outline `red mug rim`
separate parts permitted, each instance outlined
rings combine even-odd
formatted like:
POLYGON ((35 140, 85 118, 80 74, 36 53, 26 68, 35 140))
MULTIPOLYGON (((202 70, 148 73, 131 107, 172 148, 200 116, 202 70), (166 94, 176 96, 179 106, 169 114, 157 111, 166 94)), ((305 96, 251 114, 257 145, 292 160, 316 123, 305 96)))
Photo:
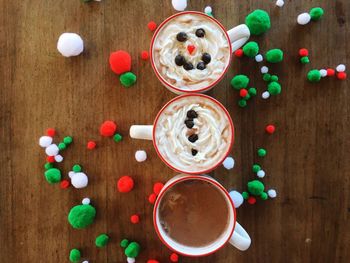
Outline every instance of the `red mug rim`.
POLYGON ((180 95, 172 99, 165 104, 157 114, 153 124, 152 139, 154 147, 160 159, 169 167, 175 171, 191 175, 195 175, 204 174, 209 172, 213 170, 223 163, 223 162, 229 154, 232 148, 234 141, 234 125, 229 113, 225 107, 217 100, 207 95, 203 94, 191 93, 186 94, 180 95), (158 120, 160 116, 167 107, 174 102, 185 97, 192 97, 190 96, 203 97, 209 99, 223 110, 229 121, 230 127, 232 132, 231 133, 231 141, 226 153, 223 156, 216 164, 209 168, 205 170, 199 171, 195 171, 193 172, 181 170, 175 167, 166 160, 162 155, 159 150, 157 145, 155 136, 157 124, 158 120))
POLYGON ((158 27, 154 33, 151 41, 150 50, 150 59, 152 67, 158 79, 164 85, 178 92, 185 93, 203 92, 208 90, 215 86, 216 84, 220 82, 226 73, 231 63, 232 57, 232 47, 231 42, 226 29, 218 20, 204 13, 196 11, 183 11, 185 12, 180 12, 173 15, 164 20, 158 27), (181 15, 185 15, 186 14, 195 14, 199 15, 204 16, 218 25, 223 31, 229 45, 229 59, 227 64, 225 68, 219 78, 209 85, 205 87, 199 89, 193 90, 184 90, 177 87, 171 84, 164 79, 158 71, 154 63, 153 58, 154 58, 153 54, 153 50, 154 42, 158 34, 165 24, 174 18, 181 15))
POLYGON ((216 252, 225 246, 230 239, 234 231, 236 224, 236 210, 232 200, 227 190, 219 183, 214 179, 205 176, 201 177, 195 176, 185 176, 179 178, 172 182, 168 185, 164 186, 162 190, 158 196, 155 203, 153 211, 153 222, 155 230, 161 242, 171 250, 181 255, 189 257, 199 257, 206 256, 212 254, 216 252), (221 190, 226 196, 229 201, 229 203, 232 207, 233 211, 233 219, 234 221, 233 226, 227 239, 223 244, 214 250, 209 252, 198 255, 193 255, 184 253, 175 249, 169 244, 165 241, 160 233, 157 222, 157 210, 160 202, 166 191, 176 184, 188 180, 202 180, 210 183, 221 190))

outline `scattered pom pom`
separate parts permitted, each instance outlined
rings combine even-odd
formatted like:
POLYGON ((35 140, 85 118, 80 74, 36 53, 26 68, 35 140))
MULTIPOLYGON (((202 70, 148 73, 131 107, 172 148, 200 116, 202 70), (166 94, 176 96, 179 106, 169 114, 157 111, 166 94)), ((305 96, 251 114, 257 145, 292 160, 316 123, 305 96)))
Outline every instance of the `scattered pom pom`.
POLYGON ((148 60, 149 56, 149 55, 148 51, 142 51, 141 54, 141 59, 144 60, 148 60))
POLYGON ((51 168, 47 170, 46 170, 44 174, 47 181, 48 182, 51 184, 57 183, 61 181, 61 171, 59 169, 55 168, 51 168))
POLYGON ((136 75, 134 73, 130 72, 127 72, 120 75, 119 79, 121 84, 125 87, 128 88, 135 84, 137 79, 136 75))
POLYGON ((53 163, 45 163, 44 167, 46 171, 47 170, 53 168, 53 163))
POLYGON ((267 200, 268 198, 268 197, 267 193, 263 192, 262 194, 261 192, 260 198, 263 200, 267 200))
POLYGON ((130 71, 131 69, 131 57, 129 53, 125 51, 121 50, 119 50, 114 52, 113 52, 110 54, 109 61, 111 69, 113 72, 119 75, 130 71))
POLYGON ((283 7, 284 3, 284 1, 282 0, 277 0, 276 2, 276 6, 281 7, 283 7))
POLYGON ((58 154, 55 156, 54 155, 54 160, 59 163, 63 161, 63 156, 58 154))
POLYGON ((71 178, 71 183, 73 186, 74 187, 78 189, 85 188, 88 184, 88 178, 86 174, 82 172, 76 172, 71 178))
POLYGON ((135 258, 133 258, 127 257, 127 263, 135 263, 136 262, 135 258))
POLYGON ((310 16, 313 21, 317 21, 321 19, 324 14, 324 10, 323 9, 319 7, 314 7, 316 8, 312 8, 309 13, 310 13, 310 16))
POLYGON ((249 196, 247 202, 252 205, 256 203, 256 198, 252 196, 249 196))
POLYGON ((47 156, 46 160, 48 161, 46 162, 53 163, 55 162, 55 156, 47 156))
POLYGON ((245 191, 243 192, 242 193, 242 197, 245 199, 243 200, 247 200, 249 197, 249 193, 245 191))
POLYGON ((113 138, 115 142, 118 142, 122 141, 122 135, 118 133, 116 133, 113 138))
POLYGON ((253 180, 253 181, 248 182, 247 187, 248 185, 248 192, 251 194, 255 196, 259 196, 263 193, 264 189, 264 185, 261 181, 257 180, 253 180))
POLYGON ((246 97, 248 93, 249 92, 245 89, 241 89, 240 92, 240 96, 242 97, 246 97))
POLYGON ((338 72, 337 75, 336 75, 339 80, 345 80, 347 78, 347 74, 344 72, 338 72))
POLYGON ((104 234, 100 234, 100 235, 96 237, 95 242, 96 247, 101 248, 105 247, 108 243, 109 239, 108 235, 104 234))
POLYGON ((234 56, 238 57, 239 58, 243 56, 243 50, 242 49, 238 49, 234 52, 234 56))
POLYGON ((212 13, 212 7, 210 6, 206 6, 204 9, 204 13, 209 14, 207 13, 212 13))
POLYGON ((92 150, 96 148, 96 142, 92 141, 89 141, 87 144, 87 149, 92 150))
POLYGON ((96 215, 96 209, 92 206, 89 204, 87 205, 78 205, 73 207, 70 211, 68 217, 68 221, 73 228, 77 229, 81 229, 86 227, 93 223, 94 220, 96 215))
POLYGON ((271 189, 267 191, 268 196, 271 198, 275 198, 277 195, 276 190, 272 189, 271 189))
POLYGON ((251 96, 256 96, 257 92, 256 88, 252 87, 248 89, 248 94, 251 96))
POLYGON ((82 53, 84 49, 84 45, 83 40, 78 34, 74 33, 64 33, 60 35, 60 36, 57 43, 57 48, 60 53, 65 57, 77 56, 82 53))
POLYGON ((243 46, 243 51, 244 55, 245 55, 251 58, 255 57, 258 53, 259 51, 259 47, 257 43, 258 42, 251 41, 247 43, 243 46))
POLYGON ((134 182, 132 178, 133 177, 127 176, 123 176, 118 180, 117 184, 117 188, 119 192, 123 193, 127 193, 131 191, 132 190, 134 186, 134 182))
POLYGON ((159 194, 164 186, 164 184, 160 182, 156 182, 153 186, 153 191, 156 195, 160 195, 159 194))
POLYGON ((253 172, 256 173, 260 170, 261 170, 261 166, 258 164, 254 164, 252 167, 253 172))
POLYGON ((307 75, 307 79, 311 82, 319 82, 321 78, 321 74, 320 74, 319 70, 315 69, 311 70, 310 70, 307 75))
POLYGON ((257 152, 257 153, 259 157, 263 157, 266 156, 267 152, 264 148, 259 148, 257 152))
POLYGON ((146 262, 149 263, 161 263, 159 261, 152 259, 150 259, 146 262))
POLYGON ((50 144, 50 145, 46 147, 45 151, 48 156, 55 156, 59 153, 59 149, 57 145, 55 144, 50 144))
POLYGON ((265 171, 264 170, 260 170, 257 172, 257 176, 260 178, 263 178, 265 175, 265 171))
POLYGON ((155 31, 157 27, 157 25, 154 21, 150 21, 147 25, 147 27, 148 27, 150 31, 155 31))
POLYGON ((231 85, 233 88, 238 90, 243 88, 247 88, 247 87, 249 83, 249 78, 245 75, 237 75, 231 79, 231 85))
POLYGON ((63 143, 67 145, 68 145, 72 143, 73 142, 73 138, 70 136, 66 136, 65 138, 64 136, 63 143))
POLYGON ((300 62, 303 64, 307 64, 311 62, 310 61, 308 57, 306 56, 300 58, 300 62))
POLYGON ((305 48, 301 48, 300 50, 299 48, 299 56, 304 57, 304 56, 308 56, 309 55, 309 51, 305 48))
POLYGON ((65 179, 61 181, 60 186, 61 189, 65 189, 69 188, 70 184, 71 183, 67 180, 65 179))
POLYGON ((126 248, 124 252, 127 257, 132 258, 136 258, 139 254, 141 248, 139 244, 136 242, 131 242, 126 248))
POLYGON ((69 260, 74 263, 75 263, 80 261, 81 257, 81 252, 77 249, 73 249, 70 251, 69 260))
POLYGON ((271 26, 269 14, 266 11, 258 9, 248 15, 245 20, 245 24, 247 25, 249 29, 251 34, 256 35, 260 35, 264 33, 268 30, 269 30, 271 26))
POLYGON ((260 54, 259 54, 255 56, 255 61, 258 62, 258 63, 263 61, 263 56, 260 54))
POLYGON ((275 127, 274 125, 270 124, 265 127, 265 131, 269 134, 273 134, 274 133, 276 128, 275 127))
POLYGON ((262 94, 262 98, 264 99, 268 99, 270 97, 270 93, 268 91, 264 91, 262 94))
POLYGON ((321 75, 321 77, 326 77, 327 75, 327 70, 325 69, 320 69, 319 71, 321 75))
POLYGON ((74 176, 74 173, 80 172, 82 171, 82 167, 78 164, 75 164, 75 166, 74 164, 72 168, 73 172, 73 173, 69 173, 70 177, 74 176))
POLYGON ((263 66, 262 68, 261 66, 261 73, 263 74, 267 74, 269 70, 267 66, 263 66))
POLYGON ((347 67, 343 64, 339 64, 336 68, 336 71, 339 72, 345 72, 346 68, 347 67))
POLYGON ((48 128, 46 131, 46 135, 52 137, 54 137, 56 133, 55 129, 53 128, 48 128))
POLYGON ((247 106, 247 103, 245 99, 242 99, 238 101, 238 105, 243 108, 247 106))
POLYGON ((140 222, 140 218, 139 215, 135 214, 131 216, 130 219, 131 223, 136 224, 138 224, 140 222))
POLYGON ((172 253, 170 256, 170 261, 173 262, 178 262, 179 258, 179 257, 176 253, 172 253))
POLYGON ((334 76, 335 74, 335 70, 330 68, 328 68, 327 71, 327 76, 334 76))
POLYGON ((172 0, 172 5, 175 10, 180 11, 184 11, 186 9, 187 5, 187 0, 172 0))
POLYGON ((91 202, 90 198, 85 198, 82 200, 82 204, 85 205, 91 204, 89 203, 91 202))
POLYGON ((269 83, 268 86, 268 92, 272 95, 277 95, 281 93, 281 86, 278 82, 274 81, 273 81, 269 83))
POLYGON ((309 13, 301 13, 303 14, 299 14, 297 18, 297 23, 300 25, 305 25, 309 23, 311 19, 311 17, 309 13))
POLYGON ((110 137, 114 135, 117 129, 117 124, 115 122, 111 121, 105 121, 100 127, 100 133, 101 135, 106 137, 110 137))
POLYGON ((280 49, 273 49, 269 50, 266 54, 266 60, 271 63, 277 63, 282 61, 283 59, 283 51, 280 49))
POLYGON ((231 170, 234 166, 235 162, 233 158, 231 157, 226 157, 226 158, 223 163, 224 168, 228 170, 231 170))
POLYGON ((143 150, 139 150, 135 152, 135 158, 137 162, 144 162, 147 158, 147 153, 143 150))
POLYGON ((239 208, 242 204, 244 200, 244 199, 241 193, 238 192, 234 190, 232 191, 230 191, 229 194, 233 202, 235 208, 239 208))
POLYGON ((127 239, 123 239, 122 241, 121 239, 120 245, 122 248, 126 248, 129 244, 129 241, 127 239))
POLYGON ((148 199, 149 203, 154 204, 156 200, 157 196, 155 193, 153 193, 149 195, 148 199))

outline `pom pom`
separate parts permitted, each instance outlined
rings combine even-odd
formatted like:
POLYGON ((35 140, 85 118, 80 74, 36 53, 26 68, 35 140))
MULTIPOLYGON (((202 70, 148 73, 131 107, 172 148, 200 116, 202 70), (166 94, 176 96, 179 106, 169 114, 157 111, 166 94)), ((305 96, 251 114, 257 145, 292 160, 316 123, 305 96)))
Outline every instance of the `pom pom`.
POLYGON ((70 252, 69 259, 70 261, 76 263, 74 262, 79 262, 81 258, 81 252, 77 249, 72 249, 70 252))
POLYGON ((321 75, 321 77, 326 77, 327 75, 327 70, 325 69, 320 69, 319 71, 321 75))
POLYGON ((88 178, 86 174, 82 172, 76 172, 78 173, 74 173, 74 174, 71 178, 71 183, 74 187, 78 189, 85 188, 88 184, 88 178))
POLYGON ((299 48, 299 56, 304 57, 304 56, 308 56, 309 55, 309 51, 305 48, 301 48, 300 50, 299 48))
POLYGON ((273 134, 275 131, 275 126, 271 124, 270 124, 265 127, 265 131, 269 134, 273 134))
POLYGON ((89 203, 91 202, 90 198, 85 198, 82 200, 82 204, 85 205, 91 204, 89 203))
POLYGON ((269 30, 271 26, 269 14, 266 11, 258 9, 248 15, 245 20, 245 24, 247 25, 249 29, 251 34, 256 35, 260 35, 264 33, 268 30, 269 30))
POLYGON ((176 253, 172 253, 170 256, 170 261, 173 262, 178 262, 179 258, 179 257, 176 253))
POLYGON ((139 150, 135 152, 135 158, 137 162, 144 162, 147 158, 147 153, 143 150, 139 150))
POLYGON ((152 259, 150 259, 146 262, 149 263, 161 263, 159 261, 152 259))
POLYGON ((328 69, 327 70, 327 76, 334 76, 335 74, 335 70, 330 68, 328 69))
POLYGON ((159 194, 164 186, 164 184, 160 182, 156 182, 153 186, 153 191, 156 195, 160 195, 159 194))
POLYGON ((105 234, 100 234, 100 235, 96 237, 95 242, 96 247, 101 248, 105 247, 107 244, 109 240, 109 237, 105 234))
POLYGON ((238 105, 243 108, 244 107, 248 106, 247 105, 247 103, 245 99, 242 99, 238 101, 238 105))
POLYGON ((84 45, 83 40, 78 34, 74 33, 64 33, 60 35, 60 36, 57 43, 57 48, 60 53, 65 57, 77 56, 82 53, 84 49, 84 45))
POLYGON ((148 51, 142 51, 141 54, 141 59, 144 60, 148 60, 149 56, 149 55, 148 51))
POLYGON ((307 13, 301 13, 303 14, 299 14, 297 18, 297 23, 300 25, 305 25, 309 23, 311 19, 311 16, 307 13))
POLYGON ((263 200, 267 200, 268 198, 268 197, 267 193, 263 192, 262 194, 261 192, 260 198, 263 200))
POLYGON ((268 68, 267 66, 263 66, 262 68, 261 66, 261 73, 263 74, 267 74, 269 69, 268 68))
POLYGON ((259 54, 255 56, 255 61, 258 62, 258 63, 263 61, 263 56, 260 54, 259 54))
POLYGON ((311 82, 319 82, 321 78, 321 74, 320 74, 319 70, 315 69, 311 70, 310 70, 307 75, 307 79, 311 82))
POLYGON ((347 78, 347 74, 344 72, 338 72, 337 75, 336 75, 339 80, 345 80, 347 78))
POLYGON ((46 160, 48 161, 46 162, 53 163, 55 162, 55 156, 47 156, 46 160))
POLYGON ((46 135, 52 137, 54 137, 56 133, 55 129, 53 128, 48 128, 46 131, 46 135))
POLYGON ((264 170, 260 170, 257 172, 257 176, 260 178, 262 178, 266 175, 265 174, 264 170))
POLYGON ((64 136, 63 143, 67 145, 68 145, 72 143, 73 142, 73 138, 70 136, 66 136, 65 138, 64 136))
POLYGON ((259 148, 257 152, 257 153, 259 157, 263 157, 266 156, 267 152, 264 148, 259 148))
POLYGON ((122 135, 118 133, 116 133, 113 138, 115 142, 118 142, 122 141, 122 135))
POLYGON ((323 9, 319 7, 314 7, 316 8, 312 8, 309 13, 310 13, 310 16, 313 21, 317 21, 322 18, 323 14, 324 16, 324 11, 323 9))
POLYGON ((248 91, 249 95, 254 96, 256 96, 257 92, 256 88, 252 88, 254 87, 250 88, 249 89, 248 91))
POLYGON ((61 181, 61 171, 59 169, 55 168, 51 168, 47 170, 46 170, 44 174, 47 181, 48 182, 51 184, 57 183, 61 181))
POLYGON ((239 58, 243 56, 243 50, 242 49, 238 49, 234 52, 234 56, 239 57, 239 58))
POLYGON ((59 153, 59 149, 57 145, 56 144, 52 144, 50 145, 47 147, 46 147, 45 151, 48 156, 54 156, 58 154, 59 153))
POLYGON ((184 11, 186 9, 187 5, 187 0, 172 0, 172 5, 175 10, 180 11, 184 11))
POLYGON ((127 193, 131 191, 132 190, 134 186, 134 182, 132 178, 133 177, 127 176, 123 176, 118 180, 117 184, 117 188, 119 192, 123 193, 127 193))
POLYGON ((343 64, 339 64, 336 68, 336 71, 339 72, 345 72, 346 68, 347 67, 343 64))
POLYGON ((105 121, 100 127, 100 133, 101 135, 106 137, 110 137, 114 135, 117 129, 117 124, 115 122, 111 121, 105 121))
POLYGON ((59 155, 54 156, 54 160, 59 163, 63 161, 63 157, 62 156, 58 154, 59 155))
POLYGON ((235 208, 239 208, 242 204, 244 200, 243 195, 236 191, 230 191, 229 194, 233 202, 235 208))
POLYGON ((131 216, 130 219, 131 223, 136 224, 138 224, 140 222, 140 218, 139 215, 135 214, 131 216))
POLYGON ((248 183, 248 192, 253 195, 258 196, 260 196, 263 191, 264 191, 264 187, 263 183, 258 180, 254 180, 249 182, 248 183))
POLYGON ((69 188, 70 184, 70 182, 69 181, 65 179, 66 180, 62 180, 60 184, 60 188, 62 189, 66 189, 69 188))
POLYGON ((131 70, 131 57, 129 53, 125 51, 121 50, 117 51, 110 54, 109 61, 111 69, 114 73, 119 74, 117 75, 122 74, 131 70))
POLYGON ((92 150, 96 148, 96 142, 92 141, 89 141, 87 144, 87 149, 92 150))
POLYGON ((245 75, 237 75, 231 79, 231 85, 233 88, 238 90, 243 88, 247 88, 247 87, 249 83, 249 78, 245 75))
POLYGON ((242 196, 246 201, 249 197, 249 193, 247 192, 242 192, 242 196))
POLYGON ((300 61, 302 64, 306 64, 310 63, 310 61, 308 57, 306 55, 305 57, 301 57, 300 60, 300 61))
POLYGON ((136 262, 135 258, 133 258, 127 257, 127 263, 135 263, 136 262))
POLYGON ((128 88, 135 84, 137 78, 135 74, 131 72, 127 72, 123 74, 119 77, 120 82, 124 87, 128 88))
POLYGON ((248 197, 248 198, 247 202, 252 205, 256 203, 256 198, 252 196, 248 197))
POLYGON ((154 204, 156 200, 157 196, 155 193, 153 193, 149 195, 148 199, 149 203, 154 204))
POLYGON ((224 168, 228 170, 229 170, 233 168, 235 163, 234 159, 232 157, 228 157, 224 160, 223 164, 224 168))
POLYGON ((74 171, 70 171, 69 173, 68 171, 68 175, 71 179, 74 175, 76 173, 74 171))
POLYGON ((129 241, 127 239, 123 239, 122 241, 121 239, 120 245, 122 248, 126 248, 129 244, 129 241))
POLYGON ((212 7, 210 6, 206 6, 204 9, 204 13, 209 14, 207 13, 212 13, 212 7))
POLYGON ((82 168, 79 164, 75 164, 72 168, 72 169, 75 173, 80 172, 81 172, 82 168))
POLYGON ((264 91, 262 94, 262 98, 264 99, 268 99, 270 97, 270 93, 268 91, 264 91))
POLYGON ((86 227, 93 223, 94 220, 96 215, 96 210, 93 206, 89 205, 78 205, 73 207, 70 211, 68 216, 68 220, 71 226, 76 229, 81 229, 86 227))
POLYGON ((276 6, 281 7, 283 7, 284 3, 284 0, 277 0, 276 2, 276 6))
POLYGON ((271 83, 272 81, 277 82, 279 79, 277 75, 271 75, 270 79, 271 83))
POLYGON ((254 164, 252 167, 253 172, 256 173, 260 170, 261 170, 261 166, 257 164, 254 164))
POLYGON ((277 82, 273 81, 269 83, 268 86, 268 92, 272 95, 277 95, 281 93, 281 85, 277 82))
POLYGON ((126 248, 124 253, 125 253, 126 256, 132 258, 136 258, 139 254, 141 248, 139 244, 136 242, 131 242, 126 248))
POLYGON ((258 53, 259 51, 259 47, 257 43, 253 41, 251 41, 247 43, 243 46, 243 51, 244 55, 245 55, 251 58, 255 57, 258 53))
POLYGON ((248 93, 249 92, 245 89, 241 89, 240 92, 240 96, 242 97, 246 97, 248 93))
POLYGON ((266 54, 266 60, 271 63, 277 63, 282 61, 283 59, 283 51, 280 49, 273 49, 269 50, 266 54))
POLYGON ((147 27, 148 27, 150 31, 155 31, 157 27, 157 25, 154 21, 150 21, 147 25, 147 27))
POLYGON ((271 189, 267 191, 268 196, 271 198, 275 198, 277 195, 276 191, 273 189, 271 189))
POLYGON ((51 168, 53 168, 53 163, 45 163, 44 167, 46 171, 47 170, 51 168))

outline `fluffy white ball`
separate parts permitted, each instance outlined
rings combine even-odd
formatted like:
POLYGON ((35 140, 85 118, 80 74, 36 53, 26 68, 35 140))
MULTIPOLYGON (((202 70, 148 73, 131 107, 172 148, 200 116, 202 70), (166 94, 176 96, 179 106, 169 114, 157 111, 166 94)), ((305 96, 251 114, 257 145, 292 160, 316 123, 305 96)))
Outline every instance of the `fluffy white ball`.
POLYGON ((90 198, 84 198, 82 201, 83 206, 84 205, 86 205, 90 204, 90 198))
POLYGON ((263 66, 262 68, 261 66, 261 73, 263 74, 268 73, 269 70, 267 66, 263 66))
POLYGON ((83 52, 84 46, 83 40, 78 34, 74 33, 63 33, 59 38, 57 44, 57 48, 60 53, 64 56, 66 57, 77 56, 83 52))
POLYGON ((267 191, 268 196, 271 198, 275 198, 277 195, 276 190, 272 189, 271 189, 267 191))
POLYGON ((71 179, 74 175, 76 173, 73 171, 70 171, 69 170, 68 175, 71 179))
POLYGON ((40 137, 39 141, 39 145, 44 148, 45 148, 52 144, 53 138, 49 136, 43 136, 41 137, 40 137))
POLYGON ((74 174, 71 178, 71 183, 74 187, 79 189, 82 188, 86 187, 88 184, 88 178, 86 174, 82 172, 77 172, 79 173, 74 173, 74 174))
POLYGON ((224 160, 223 165, 227 170, 228 170, 232 169, 234 166, 235 162, 233 158, 232 157, 228 157, 224 160))
POLYGON ((309 13, 303 13, 299 15, 298 15, 297 19, 297 23, 300 25, 305 25, 309 23, 311 19, 311 17, 309 13))
POLYGON ((263 56, 260 54, 259 54, 255 56, 255 61, 258 62, 262 62, 263 60, 263 56))
POLYGON ((48 156, 55 156, 59 153, 59 149, 57 145, 56 144, 52 144, 50 145, 47 147, 46 147, 45 151, 48 156))
POLYGON ((257 176, 260 178, 262 178, 266 175, 265 174, 264 170, 260 170, 257 172, 257 176))
POLYGON ((336 68, 336 71, 339 72, 345 72, 346 68, 347 67, 343 64, 339 64, 336 68))
POLYGON ((187 0, 172 0, 172 5, 175 10, 180 11, 184 11, 186 9, 187 5, 187 0))
MULTIPOLYGON (((87 260, 82 262, 82 263, 90 263, 87 260)), ((97 1, 97 0, 94 0, 97 1)), ((98 0, 99 1, 99 0, 98 0)))
POLYGON ((327 70, 325 69, 320 69, 319 71, 321 75, 321 77, 326 77, 327 75, 327 70))
POLYGON ((278 7, 282 7, 284 4, 284 0, 277 0, 276 3, 276 4, 278 7))
POLYGON ((212 13, 212 7, 210 6, 206 6, 204 10, 204 13, 209 14, 207 13, 212 13))
POLYGON ((57 154, 54 158, 56 162, 58 162, 59 163, 63 161, 63 156, 58 154, 57 154))
POLYGON ((235 208, 236 208, 240 207, 244 200, 242 195, 240 195, 242 194, 234 190, 232 191, 230 191, 229 194, 234 204, 235 208))
POLYGON ((147 158, 147 153, 143 150, 139 150, 135 152, 135 158, 137 162, 142 162, 146 160, 147 158))
POLYGON ((266 91, 262 93, 262 98, 264 99, 268 99, 270 97, 270 93, 267 91, 266 91))
POLYGON ((135 258, 133 258, 127 257, 127 262, 130 263, 135 263, 135 258))

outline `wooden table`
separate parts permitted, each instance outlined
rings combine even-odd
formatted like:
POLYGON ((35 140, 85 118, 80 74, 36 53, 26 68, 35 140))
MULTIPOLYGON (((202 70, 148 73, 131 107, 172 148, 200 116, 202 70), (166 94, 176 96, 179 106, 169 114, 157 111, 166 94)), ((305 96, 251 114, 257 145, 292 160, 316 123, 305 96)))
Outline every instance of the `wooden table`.
MULTIPOLYGON (((84 258, 94 262, 127 262, 118 242, 124 237, 139 241, 143 249, 137 262, 144 262, 150 258, 156 258, 162 262, 168 262, 170 251, 163 246, 156 236, 151 222, 152 205, 146 200, 154 182, 167 180, 176 174, 160 162, 150 142, 131 140, 128 135, 129 126, 136 123, 150 124, 163 104, 175 96, 161 85, 152 71, 150 63, 140 60, 140 52, 147 49, 152 35, 146 25, 152 19, 158 23, 174 12, 169 1, 157 0, 106 0, 85 4, 78 0, 48 1, 1 1, 0 22, 1 177, 0 192, 0 262, 67 262, 70 248, 80 248, 84 258), (60 166, 66 175, 74 163, 80 163, 90 179, 89 186, 81 190, 70 188, 64 191, 57 185, 49 185, 43 177, 45 156, 37 141, 49 126, 58 130, 57 142, 66 135, 74 136, 74 144, 63 154, 66 161, 60 166), (138 76, 137 85, 129 89, 122 88, 117 77, 108 67, 109 52, 119 49, 129 50, 133 59, 132 71, 138 76), (96 222, 85 230, 73 230, 67 222, 67 215, 71 207, 81 202, 83 197, 90 197, 98 212, 96 222), (78 32, 85 40, 85 51, 81 56, 68 59, 61 56, 56 49, 57 37, 64 32, 78 32), (116 120, 124 139, 120 144, 98 135, 99 125, 106 119, 116 120), (116 182, 120 175, 131 174, 136 180, 136 188, 129 195, 116 192, 116 182), (97 235, 106 232, 112 241, 105 249, 95 249, 94 240, 97 235), (137 163, 133 156, 137 149, 146 149, 149 159, 144 163, 137 163), (137 225, 130 224, 129 216, 139 212, 143 221, 137 225), (87 140, 97 140, 98 148, 94 151, 86 150, 87 140)), ((241 252, 228 246, 212 256, 196 260, 181 258, 181 262, 348 262, 350 255, 350 198, 349 189, 350 161, 350 115, 349 82, 327 77, 317 84, 308 84, 305 74, 312 68, 334 67, 340 63, 349 64, 349 24, 350 2, 346 0, 328 1, 287 1, 283 8, 276 7, 273 1, 191 0, 188 10, 202 10, 208 4, 213 7, 215 17, 228 28, 243 22, 246 15, 256 8, 263 8, 271 14, 272 29, 265 35, 257 38, 263 53, 272 48, 281 48, 286 52, 283 64, 270 67, 280 78, 283 88, 283 94, 265 101, 259 97, 266 85, 262 80, 257 63, 252 60, 234 58, 233 64, 224 80, 209 94, 221 101, 230 111, 236 130, 236 139, 232 153, 236 162, 235 168, 229 172, 220 166, 212 175, 229 189, 246 190, 246 183, 255 177, 250 168, 254 162, 260 162, 268 174, 263 180, 267 188, 276 188, 279 196, 275 200, 259 201, 254 206, 245 204, 237 210, 239 222, 249 231, 253 243, 248 252, 241 252), (229 86, 233 74, 246 73, 259 91, 259 96, 251 100, 247 108, 242 109, 237 106, 239 95, 229 86), (296 24, 296 15, 318 5, 325 9, 324 19, 303 27, 296 24), (310 65, 301 65, 298 61, 298 50, 301 46, 310 49, 310 65), (266 135, 264 128, 267 123, 275 123, 278 129, 273 136, 266 135), (269 153, 263 160, 256 156, 257 147, 265 147, 269 153)))

